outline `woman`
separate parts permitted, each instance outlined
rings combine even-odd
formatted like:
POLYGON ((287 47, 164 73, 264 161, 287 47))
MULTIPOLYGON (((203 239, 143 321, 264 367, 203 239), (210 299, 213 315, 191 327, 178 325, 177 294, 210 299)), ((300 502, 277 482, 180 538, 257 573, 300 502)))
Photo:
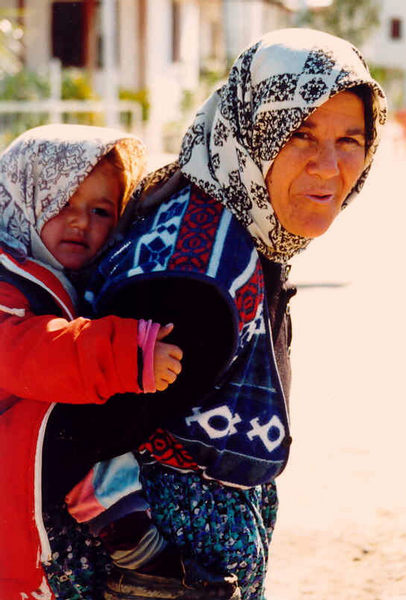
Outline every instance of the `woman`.
MULTIPOLYGON (((271 32, 241 55, 232 68, 227 82, 204 103, 184 138, 178 162, 147 177, 127 213, 124 242, 100 267, 100 278, 92 287, 93 305, 100 314, 114 310, 125 316, 143 309, 137 297, 165 298, 154 305, 153 319, 175 321, 177 328, 176 342, 185 350, 184 372, 159 408, 163 426, 141 448, 144 492, 155 521, 165 537, 180 549, 186 573, 184 583, 198 589, 213 580, 231 583, 227 576, 237 576, 239 588, 222 586, 223 597, 263 600, 268 551, 276 514, 275 477, 286 463, 290 439, 285 404, 289 391, 289 323, 285 308, 293 292, 286 284, 287 262, 314 238, 324 233, 339 213, 361 189, 372 162, 386 114, 384 93, 371 76, 358 50, 345 41, 319 31, 292 29, 271 32), (136 216, 164 199, 158 210, 139 223, 136 216), (185 405, 184 418, 170 416, 175 403, 185 405), (199 331, 192 316, 199 315, 199 331), (271 336, 274 349, 265 343, 271 336), (192 409, 185 406, 193 398, 192 409), (272 336, 268 329, 268 310, 272 336)), ((162 581, 127 568, 119 570, 109 583, 109 597, 158 597, 166 589, 162 581)), ((176 597, 185 597, 181 584, 176 597)))
MULTIPOLYGON (((289 392, 289 356, 290 332, 286 306, 293 292, 287 285, 288 261, 315 237, 322 234, 363 185, 369 170, 386 116, 385 94, 371 76, 360 54, 350 43, 318 31, 289 29, 270 33, 238 57, 225 84, 204 103, 184 138, 178 162, 147 177, 126 213, 122 229, 122 242, 100 265, 98 274, 86 294, 98 316, 114 311, 121 316, 136 316, 149 307, 145 316, 161 322, 175 322, 174 341, 184 350, 183 373, 149 410, 148 402, 140 417, 140 406, 134 402, 121 413, 123 425, 131 421, 128 415, 136 408, 138 433, 133 442, 142 465, 142 485, 154 520, 163 535, 179 549, 185 571, 183 581, 175 568, 171 578, 158 569, 140 575, 135 568, 116 570, 109 581, 105 598, 218 598, 263 600, 269 546, 275 521, 277 504, 274 479, 286 465, 290 440, 286 404, 289 392)), ((97 406, 100 439, 111 439, 109 413, 97 406)))

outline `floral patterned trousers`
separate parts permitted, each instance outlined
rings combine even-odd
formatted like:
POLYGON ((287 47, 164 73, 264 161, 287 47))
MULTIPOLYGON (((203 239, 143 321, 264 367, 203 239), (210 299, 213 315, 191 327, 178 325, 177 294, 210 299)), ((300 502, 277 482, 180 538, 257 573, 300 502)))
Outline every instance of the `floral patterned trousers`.
POLYGON ((179 548, 185 558, 189 579, 197 583, 201 580, 198 565, 202 566, 205 570, 220 575, 235 574, 238 578, 243 600, 264 600, 264 588, 268 559, 268 550, 275 524, 278 503, 275 483, 271 483, 253 488, 243 489, 227 487, 214 481, 206 480, 196 473, 184 473, 156 464, 144 465, 142 469, 142 481, 145 497, 150 505, 153 519, 163 535, 173 544, 179 548))

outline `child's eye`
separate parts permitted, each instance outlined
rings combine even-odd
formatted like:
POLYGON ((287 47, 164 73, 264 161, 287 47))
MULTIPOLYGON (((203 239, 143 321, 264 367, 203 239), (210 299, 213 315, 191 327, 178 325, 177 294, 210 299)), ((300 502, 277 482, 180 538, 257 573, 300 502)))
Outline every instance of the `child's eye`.
POLYGON ((67 210, 70 208, 70 202, 68 201, 62 208, 60 212, 67 210))
POLYGON ((113 216, 111 212, 107 209, 100 207, 95 207, 93 210, 94 214, 95 214, 98 216, 104 217, 108 217, 108 218, 113 216))

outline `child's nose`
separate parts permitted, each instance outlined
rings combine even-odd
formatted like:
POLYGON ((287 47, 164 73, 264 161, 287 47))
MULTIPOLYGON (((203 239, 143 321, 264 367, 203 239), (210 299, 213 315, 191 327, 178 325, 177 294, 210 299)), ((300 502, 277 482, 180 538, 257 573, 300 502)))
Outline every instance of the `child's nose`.
POLYGON ((72 228, 76 228, 82 230, 87 229, 89 221, 89 217, 87 211, 79 210, 73 210, 70 214, 69 224, 72 228))

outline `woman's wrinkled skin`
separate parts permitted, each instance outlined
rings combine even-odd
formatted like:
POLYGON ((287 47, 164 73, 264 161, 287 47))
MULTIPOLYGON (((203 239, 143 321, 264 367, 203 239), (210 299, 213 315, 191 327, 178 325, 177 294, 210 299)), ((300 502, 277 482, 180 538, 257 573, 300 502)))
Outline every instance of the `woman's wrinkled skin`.
POLYGON ((365 162, 365 140, 364 107, 362 100, 352 92, 341 92, 319 107, 293 134, 276 158, 266 178, 266 183, 272 206, 280 222, 287 231, 300 236, 312 238, 319 236, 326 231, 339 213, 345 200, 363 171, 365 162))

